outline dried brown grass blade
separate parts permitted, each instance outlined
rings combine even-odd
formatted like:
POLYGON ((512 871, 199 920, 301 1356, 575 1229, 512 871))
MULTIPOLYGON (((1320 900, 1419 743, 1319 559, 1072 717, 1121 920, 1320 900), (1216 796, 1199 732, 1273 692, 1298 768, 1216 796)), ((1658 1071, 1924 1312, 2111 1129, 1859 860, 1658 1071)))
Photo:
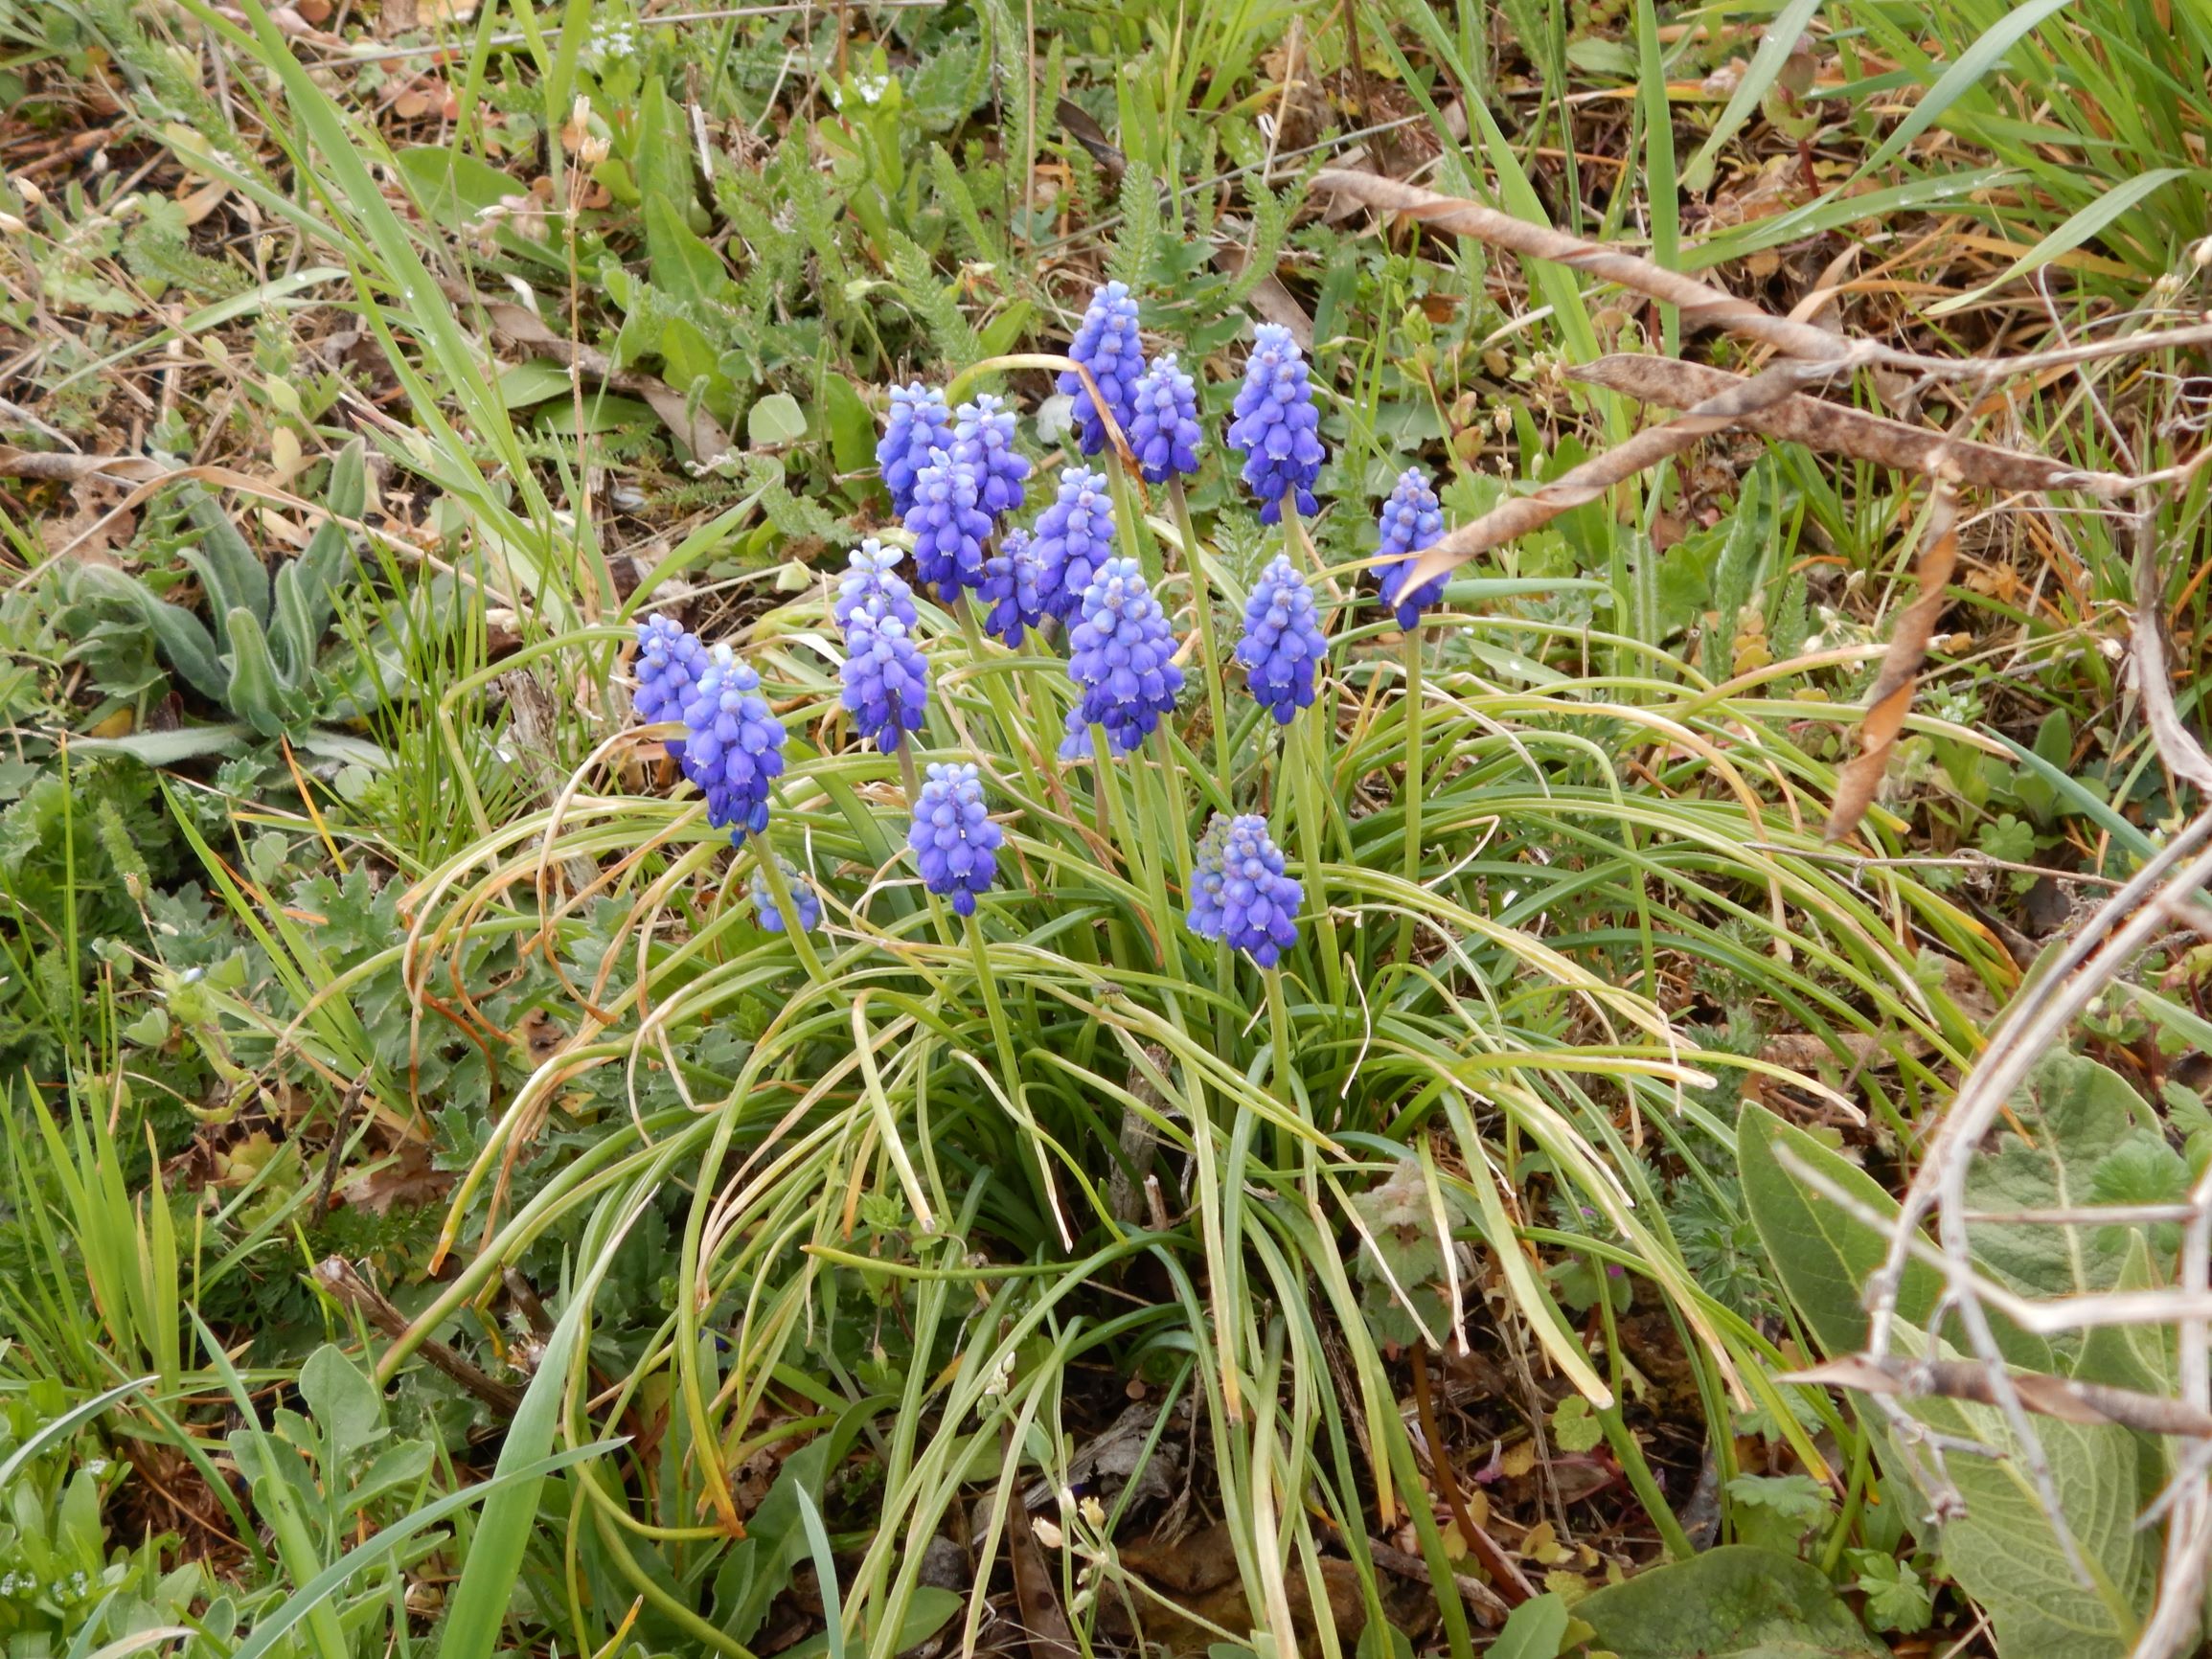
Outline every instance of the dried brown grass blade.
MULTIPOLYGON (((2119 495, 2140 487, 2139 481, 2121 474, 2079 471, 2044 457, 1986 444, 1949 440, 1941 433, 1867 414, 1841 404, 1799 394, 1743 417, 1741 426, 1823 452, 1873 462, 1898 470, 1932 476, 1939 454, 1962 483, 1991 489, 2042 491, 2072 489, 2102 497, 2119 495)), ((1572 378, 1624 394, 1644 402, 1685 410, 1746 380, 1722 370, 1646 353, 1618 353, 1564 371, 1572 378)))
POLYGON ((2137 522, 2133 575, 2132 667, 2134 682, 2158 753, 2169 770, 2196 784, 2201 791, 2212 792, 2212 758, 2181 719, 2175 704, 2165 655, 2163 604, 2157 564, 2156 512, 2154 507, 2146 509, 2137 522))
POLYGON ((1852 834, 1871 804, 1911 704, 1913 693, 1935 623, 1941 613, 1957 553, 1957 491, 1950 479, 1938 476, 1923 530, 1923 545, 1916 571, 1918 595, 1898 620, 1869 700, 1870 706, 1859 731, 1861 753, 1841 769, 1836 797, 1824 834, 1831 842, 1852 834))

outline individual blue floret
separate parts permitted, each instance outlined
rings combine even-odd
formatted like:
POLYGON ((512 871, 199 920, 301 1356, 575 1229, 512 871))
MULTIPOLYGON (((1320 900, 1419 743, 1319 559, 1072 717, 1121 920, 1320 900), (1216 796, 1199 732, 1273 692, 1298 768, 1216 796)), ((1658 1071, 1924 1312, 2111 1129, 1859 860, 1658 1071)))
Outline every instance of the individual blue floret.
POLYGON ((1235 418, 1227 432, 1227 443, 1246 456, 1243 479, 1262 504, 1259 516, 1263 524, 1278 523, 1286 495, 1294 495, 1298 512, 1310 515, 1318 510, 1311 489, 1326 455, 1317 437, 1318 416, 1305 363, 1288 329, 1265 323, 1257 328, 1256 343, 1233 406, 1235 418))
POLYGON ((1246 951, 1260 967, 1271 968, 1297 941, 1296 918, 1303 901, 1302 885, 1285 874, 1285 856, 1271 840, 1265 818, 1247 814, 1232 820, 1218 812, 1196 852, 1187 924, 1193 934, 1246 951))
POLYGON ((918 615, 909 584, 895 572, 901 556, 896 548, 886 548, 878 538, 869 537, 849 554, 848 568, 840 579, 838 594, 832 603, 832 616, 839 629, 849 628, 855 614, 874 620, 894 616, 910 629, 917 625, 918 615))
MULTIPOLYGON (((811 932, 820 925, 822 914, 820 898, 795 864, 778 854, 777 860, 801 931, 811 932)), ((758 925, 769 933, 787 932, 787 917, 776 904, 764 871, 756 867, 748 886, 748 893, 758 925)))
POLYGON ((1263 571, 1244 610, 1244 632, 1235 649, 1236 660, 1245 669, 1253 697, 1271 711, 1278 723, 1288 724, 1298 710, 1311 705, 1315 697, 1318 669, 1328 648, 1318 626, 1315 603, 1310 587, 1285 556, 1279 556, 1263 571))
POLYGON ((687 729, 684 771, 707 799, 710 823, 731 829, 733 842, 766 827, 769 787, 784 768, 785 731, 760 692, 760 676, 723 645, 715 646, 682 716, 687 729))
POLYGON ((1056 500, 1038 516, 1033 546, 1038 568, 1038 600, 1045 613, 1067 621, 1074 616, 1099 567, 1115 555, 1116 526, 1107 478, 1102 473, 1072 466, 1061 472, 1056 500))
POLYGON ((943 393, 917 382, 903 387, 892 387, 889 415, 876 453, 882 479, 890 494, 895 513, 902 519, 911 503, 916 479, 934 448, 950 448, 953 442, 953 423, 943 393))
POLYGON ((924 723, 929 693, 926 663, 904 624, 893 616, 875 621, 857 615, 846 633, 847 654, 841 674, 843 706, 854 715, 857 728, 881 753, 891 753, 924 723))
POLYGON ((1410 594, 1401 591, 1417 555, 1443 538, 1444 525, 1439 500, 1419 469, 1409 469, 1399 476, 1379 515, 1379 553, 1397 556, 1397 562, 1379 566, 1381 602, 1394 606, 1400 629, 1410 630, 1419 625, 1421 611, 1441 598, 1447 578, 1434 577, 1410 594))
POLYGON ((995 854, 1004 838, 1002 830, 989 818, 975 764, 932 762, 914 807, 907 845, 915 851, 922 878, 930 891, 948 898, 955 912, 965 917, 973 914, 976 896, 992 887, 995 876, 995 854))
MULTIPOLYGON (((680 720, 708 657, 705 648, 696 638, 668 616, 656 615, 639 620, 635 627, 638 648, 633 670, 637 681, 632 706, 642 724, 657 724, 680 720)), ((671 739, 664 744, 670 757, 681 762, 684 754, 681 739, 671 739)))
POLYGON ((1032 463, 1015 447, 1016 418, 996 395, 979 394, 972 401, 960 405, 953 435, 952 457, 972 470, 977 478, 980 509, 992 521, 1023 506, 1025 482, 1032 470, 1032 463))
POLYGON ((1038 625, 1045 615, 1040 589, 1041 568, 1030 533, 1017 528, 1007 531, 1000 540, 998 551, 988 558, 979 597, 989 607, 983 623, 984 630, 1013 648, 1019 646, 1024 629, 1038 625))
MULTIPOLYGON (((1125 283, 1113 281, 1096 290, 1067 353, 1088 370, 1115 423, 1129 436, 1134 413, 1132 395, 1143 369, 1137 305, 1125 283)), ((1071 371, 1060 371, 1056 389, 1074 398, 1073 420, 1083 454, 1099 454, 1107 444, 1106 425, 1082 376, 1071 371)))
POLYGON ((981 586, 984 575, 984 542, 992 533, 992 519, 979 509, 980 482, 975 469, 942 448, 935 450, 916 480, 913 501, 903 522, 915 539, 914 557, 919 580, 936 584, 943 599, 949 602, 965 591, 981 586))
POLYGON ((1146 482, 1159 485, 1174 475, 1193 476, 1198 469, 1197 450, 1202 439, 1195 383, 1190 375, 1181 371, 1174 352, 1153 360, 1131 391, 1132 413, 1126 426, 1129 440, 1146 482))
POLYGON ((1131 753, 1156 726, 1161 716, 1172 712, 1183 683, 1182 670, 1172 660, 1176 647, 1165 616, 1133 559, 1112 558, 1103 563, 1083 597, 1080 617, 1071 629, 1069 673, 1083 693, 1076 713, 1083 724, 1103 727, 1117 753, 1131 753))

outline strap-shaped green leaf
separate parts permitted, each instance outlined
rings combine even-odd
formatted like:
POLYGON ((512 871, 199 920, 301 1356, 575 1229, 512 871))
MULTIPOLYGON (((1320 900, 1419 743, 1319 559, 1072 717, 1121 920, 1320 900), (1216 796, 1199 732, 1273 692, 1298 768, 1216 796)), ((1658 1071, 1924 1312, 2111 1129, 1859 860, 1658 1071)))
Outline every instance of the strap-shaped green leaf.
POLYGON ((164 602, 134 580, 106 566, 90 566, 87 571, 99 584, 129 605, 154 633, 162 653, 175 670, 201 694, 219 702, 227 697, 228 674, 218 659, 217 648, 206 628, 185 608, 164 602))
POLYGON ((266 568, 239 533, 218 501, 194 486, 190 486, 189 516, 201 534, 197 546, 183 550, 183 555, 200 576, 207 588, 211 612, 217 620, 217 635, 220 640, 222 620, 233 609, 245 608, 259 624, 266 625, 271 607, 271 585, 266 568))
POLYGON ((278 670, 287 684, 305 690, 314 665, 318 647, 330 619, 351 544, 347 532, 338 520, 358 519, 366 501, 365 446, 358 438, 342 449, 334 460, 324 502, 330 512, 298 558, 280 569, 274 581, 274 615, 270 641, 278 670))
POLYGON ((277 737, 305 722, 306 699, 279 677, 260 623, 242 607, 236 607, 228 614, 230 677, 227 697, 232 710, 264 737, 277 737))

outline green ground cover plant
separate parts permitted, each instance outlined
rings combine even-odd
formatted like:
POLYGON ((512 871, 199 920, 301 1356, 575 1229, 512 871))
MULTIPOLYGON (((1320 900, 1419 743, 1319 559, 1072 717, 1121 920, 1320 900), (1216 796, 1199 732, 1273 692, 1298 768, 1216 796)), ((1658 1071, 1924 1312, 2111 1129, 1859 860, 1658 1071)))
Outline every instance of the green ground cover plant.
MULTIPOLYGON (((2158 475, 2149 612, 2131 524, 2081 493, 1973 503, 1881 794, 1847 841, 1823 836, 1930 534, 1926 478, 1723 430, 1425 583, 1409 562, 1452 529, 1608 454, 1660 418, 1571 372, 1608 351, 1761 363, 1635 287, 1364 210, 1312 181, 1324 164, 1410 180, 1704 276, 1766 307, 1946 358, 1997 357, 2167 326, 2201 309, 2203 18, 2141 0, 2028 6, 1293 3, 792 6, 0 0, 0 1636, 11 1659, 394 1654, 1253 1654, 2125 1653, 2166 1619, 2196 1430, 2013 1418, 1990 1399, 1811 1369, 1862 1360, 1887 1239, 2009 998, 2032 1004, 2103 897, 2193 844, 2191 786, 2128 669, 2131 607, 2165 623, 2175 719, 2193 732, 2205 602, 2196 357, 2179 346, 1982 382, 1869 371, 1813 395, 2098 474, 2158 475)), ((1967 1168, 1977 1231, 1955 1265, 2024 1300, 2187 1291, 2207 1148, 2203 953, 2183 931, 2132 950, 1967 1168)), ((1996 1335, 2020 1375, 2186 1406, 2197 1388, 2184 1323, 2048 1330, 2007 1313, 1996 1335)), ((1971 1358, 1939 1262, 1914 1259, 1896 1296, 1907 1361, 1971 1358)))

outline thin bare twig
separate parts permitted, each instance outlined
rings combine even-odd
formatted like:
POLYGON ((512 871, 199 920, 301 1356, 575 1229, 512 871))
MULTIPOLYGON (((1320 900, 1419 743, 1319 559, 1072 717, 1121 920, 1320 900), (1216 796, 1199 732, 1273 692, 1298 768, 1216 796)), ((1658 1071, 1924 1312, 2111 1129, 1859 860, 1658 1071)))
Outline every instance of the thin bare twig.
MULTIPOLYGON (((2103 498, 2155 486, 2129 475, 2080 470, 2040 455, 1950 439, 1947 434, 1875 416, 1841 404, 1798 394, 1741 418, 1741 426, 1820 452, 1865 460, 1902 471, 1932 475, 1939 451, 1962 484, 2002 491, 2069 489, 2103 498)), ((1681 409, 1746 381, 1723 370, 1648 353, 1618 353, 1565 370, 1570 378, 1622 393, 1642 401, 1681 409)))

